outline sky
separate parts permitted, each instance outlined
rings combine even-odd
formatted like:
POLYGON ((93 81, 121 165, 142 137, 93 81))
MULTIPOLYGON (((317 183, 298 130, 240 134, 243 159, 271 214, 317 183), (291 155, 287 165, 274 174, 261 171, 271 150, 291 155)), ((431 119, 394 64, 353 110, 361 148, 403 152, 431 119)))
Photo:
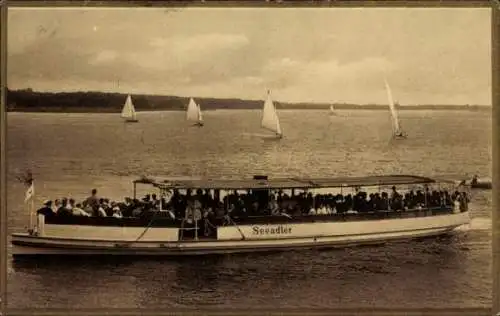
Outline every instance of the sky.
POLYGON ((262 99, 270 89, 275 100, 285 102, 387 104, 384 77, 388 81, 395 99, 401 104, 468 104, 491 105, 491 9, 423 8, 130 8, 9 8, 8 35, 8 86, 12 89, 29 88, 40 91, 111 91, 135 94, 149 94, 223 98, 262 99))

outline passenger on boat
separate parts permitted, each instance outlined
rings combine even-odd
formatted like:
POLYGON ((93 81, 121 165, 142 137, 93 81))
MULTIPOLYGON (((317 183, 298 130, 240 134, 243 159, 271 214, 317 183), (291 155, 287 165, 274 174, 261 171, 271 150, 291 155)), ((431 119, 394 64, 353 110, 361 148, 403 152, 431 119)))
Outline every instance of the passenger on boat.
POLYGON ((279 207, 277 202, 274 196, 272 195, 271 194, 269 203, 268 205, 269 211, 271 215, 279 215, 280 213, 279 207))
POLYGON ((215 212, 216 218, 223 218, 225 216, 226 212, 224 208, 224 204, 222 202, 218 202, 216 208, 215 212))
POLYGON ((70 211, 72 211, 75 206, 75 200, 71 198, 68 201, 67 205, 67 209, 70 211))
POLYGON ((460 212, 461 202, 461 197, 459 194, 454 200, 453 204, 454 206, 454 211, 455 213, 459 213, 460 212))
POLYGON ((151 197, 151 203, 152 207, 156 209, 157 208, 159 208, 160 200, 158 199, 156 194, 152 194, 151 197))
POLYGON ((192 199, 189 199, 187 202, 187 206, 185 210, 185 216, 184 218, 187 223, 191 224, 193 223, 194 207, 192 199))
POLYGON ((106 214, 106 216, 112 216, 112 210, 110 204, 109 199, 103 198, 104 199, 100 199, 100 206, 104 211, 106 214))
POLYGON ((79 202, 72 210, 72 215, 75 216, 80 216, 89 217, 92 215, 86 212, 82 209, 82 206, 79 202))
POLYGON ((466 194, 457 191, 450 195, 446 190, 430 190, 427 186, 424 192, 410 190, 402 196, 393 186, 390 199, 387 192, 367 194, 359 188, 354 196, 350 194, 317 194, 303 192, 292 196, 282 192, 268 194, 270 199, 260 200, 258 194, 249 191, 245 194, 235 191, 228 195, 223 200, 226 204, 222 203, 219 195, 215 193, 213 198, 209 191, 197 190, 195 194, 191 194, 189 189, 184 196, 174 189, 168 203, 163 203, 163 195, 160 199, 152 195, 145 196, 144 201, 134 200, 126 197, 122 203, 109 202, 109 199, 101 199, 97 201, 98 208, 94 212, 90 206, 92 196, 85 200, 89 205, 89 211, 79 211, 79 206, 74 207, 75 201, 64 198, 62 204, 57 199, 55 203, 62 216, 68 215, 67 209, 72 215, 85 216, 91 215, 101 217, 107 216, 119 217, 119 213, 124 217, 142 217, 147 218, 160 208, 153 205, 161 199, 161 210, 171 209, 172 219, 179 218, 174 214, 182 214, 182 218, 193 221, 195 217, 204 219, 212 216, 214 224, 217 218, 226 222, 225 215, 229 215, 232 218, 242 218, 250 215, 257 216, 269 215, 280 216, 303 216, 308 214, 314 216, 324 216, 339 213, 352 213, 399 211, 418 209, 425 207, 434 208, 452 207, 458 199, 460 210, 465 210, 469 201, 466 194), (189 206, 182 209, 183 205, 189 206))
POLYGON ((87 199, 83 201, 83 206, 85 209, 90 208, 93 212, 97 212, 99 207, 99 200, 97 196, 97 189, 92 189, 91 194, 87 199))
POLYGON ((456 198, 458 199, 460 204, 459 203, 459 208, 461 212, 464 212, 468 210, 468 203, 470 202, 469 197, 468 197, 466 192, 461 192, 461 194, 456 198))
POLYGON ((67 199, 65 198, 63 198, 59 201, 61 201, 58 206, 57 212, 59 213, 62 212, 62 211, 67 209, 66 207, 67 203, 67 199))
POLYGON ((123 216, 119 207, 115 204, 116 205, 113 205, 112 210, 113 214, 112 212, 112 217, 118 218, 122 218, 123 216))
MULTIPOLYGON (((198 222, 203 218, 201 210, 201 208, 202 207, 197 207, 196 204, 193 210, 193 221, 198 222)), ((196 225, 200 226, 199 224, 196 225)), ((201 204, 199 205, 201 206, 201 204)))
POLYGON ((61 205, 59 198, 58 200, 57 198, 54 202, 53 206, 52 204, 52 209, 54 213, 55 214, 56 214, 58 210, 61 205))
POLYGON ((125 217, 132 217, 133 207, 132 203, 132 199, 126 196, 123 203, 121 203, 120 208, 122 211, 122 215, 125 217))
POLYGON ((64 207, 69 211, 71 211, 73 206, 72 206, 70 202, 71 200, 72 199, 64 198, 63 201, 63 207, 64 207))
POLYGON ((55 215, 55 213, 52 208, 52 201, 48 200, 46 200, 45 202, 44 200, 43 206, 39 209, 37 210, 37 214, 41 214, 45 216, 51 216, 55 215))
POLYGON ((58 216, 62 216, 67 217, 72 215, 72 211, 70 209, 68 205, 68 200, 67 198, 63 198, 62 201, 62 203, 57 212, 58 216))
POLYGON ((214 231, 215 231, 215 226, 211 223, 215 221, 215 215, 211 207, 207 208, 209 209, 206 209, 203 215, 203 224, 204 230, 203 232, 204 236, 211 236, 214 231))
POLYGON ((476 175, 474 175, 471 181, 471 185, 476 185, 478 182, 478 176, 476 175))
POLYGON ((104 200, 102 198, 98 200, 99 204, 97 210, 97 214, 94 216, 101 217, 107 217, 107 214, 104 209, 106 206, 104 200))
POLYGON ((309 211, 308 214, 309 215, 316 215, 317 213, 316 208, 315 210, 314 206, 312 206, 309 211))
POLYGON ((140 203, 137 199, 133 199, 135 200, 132 200, 132 217, 139 217, 143 212, 143 205, 142 207, 140 203))
POLYGON ((320 206, 319 204, 319 208, 316 211, 317 215, 327 215, 326 207, 325 206, 321 204, 320 206))

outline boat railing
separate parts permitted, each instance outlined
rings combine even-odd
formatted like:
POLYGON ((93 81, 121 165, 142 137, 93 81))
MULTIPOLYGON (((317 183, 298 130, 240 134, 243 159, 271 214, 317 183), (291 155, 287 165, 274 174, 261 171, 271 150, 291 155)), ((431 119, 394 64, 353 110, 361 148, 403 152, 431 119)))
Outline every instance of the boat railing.
POLYGON ((198 232, 200 227, 198 225, 199 220, 194 220, 190 221, 186 219, 182 219, 181 221, 180 230, 180 235, 179 239, 182 240, 184 239, 184 233, 187 231, 193 231, 194 233, 194 240, 198 240, 198 232))
POLYGON ((256 216, 234 217, 234 221, 240 225, 245 224, 268 224, 289 222, 294 223, 306 223, 323 222, 338 221, 342 222, 353 221, 380 220, 385 219, 406 218, 444 215, 453 213, 453 207, 449 206, 444 208, 441 207, 409 210, 397 211, 380 211, 357 213, 343 213, 319 215, 312 215, 284 216, 280 215, 262 216, 256 216))
MULTIPOLYGON (((331 221, 359 221, 404 218, 444 215, 453 213, 454 210, 452 206, 441 207, 428 208, 397 211, 375 211, 356 213, 339 213, 333 214, 311 215, 306 214, 296 215, 287 214, 287 216, 279 215, 239 216, 231 216, 231 219, 238 225, 249 224, 298 223, 307 223, 331 221)), ((109 217, 57 216, 46 217, 45 224, 75 225, 107 226, 126 227, 144 227, 148 225, 152 227, 164 227, 181 228, 184 230, 193 230, 197 231, 197 220, 190 224, 183 218, 173 219, 167 215, 163 216, 157 212, 151 212, 140 217, 127 217, 119 218, 109 217), (150 220, 155 216, 154 221, 150 220)), ((211 218, 210 220, 214 225, 222 226, 226 218, 211 218)))

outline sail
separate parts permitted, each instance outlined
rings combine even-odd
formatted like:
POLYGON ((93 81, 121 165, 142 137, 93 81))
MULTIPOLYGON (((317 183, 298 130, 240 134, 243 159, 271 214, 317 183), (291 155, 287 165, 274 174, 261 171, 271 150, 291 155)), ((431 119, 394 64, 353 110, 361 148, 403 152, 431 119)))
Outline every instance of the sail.
POLYGON ((189 121, 197 122, 201 122, 202 120, 202 116, 201 111, 199 107, 192 98, 190 98, 187 109, 186 114, 186 119, 189 121))
POLYGON ((128 95, 125 103, 121 113, 121 117, 127 119, 131 119, 135 120, 136 118, 136 112, 130 95, 128 95))
POLYGON ((198 115, 198 122, 201 122, 199 123, 203 122, 203 117, 200 105, 198 104, 197 103, 198 115))
POLYGON ((263 107, 261 125, 264 128, 274 132, 281 137, 282 132, 278 116, 273 102, 270 95, 269 91, 263 107))
POLYGON ((330 105, 330 113, 333 114, 334 113, 334 109, 333 105, 330 105))
POLYGON ((385 81, 385 85, 387 93, 389 105, 389 109, 390 109, 393 126, 394 133, 396 134, 401 132, 401 128, 399 120, 398 113, 395 107, 395 104, 393 99, 392 92, 386 79, 385 81))

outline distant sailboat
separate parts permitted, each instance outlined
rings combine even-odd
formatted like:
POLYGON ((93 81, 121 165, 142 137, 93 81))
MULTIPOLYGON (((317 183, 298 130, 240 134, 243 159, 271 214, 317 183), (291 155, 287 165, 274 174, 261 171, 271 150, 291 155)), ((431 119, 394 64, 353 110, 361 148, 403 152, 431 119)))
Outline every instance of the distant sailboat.
POLYGON ((333 105, 330 105, 330 114, 329 112, 330 116, 336 116, 336 111, 335 113, 333 105))
POLYGON ((124 119, 126 123, 131 123, 138 122, 138 121, 135 109, 130 95, 128 95, 125 103, 121 113, 121 117, 124 119))
POLYGON ((278 138, 282 138, 283 135, 276 109, 273 102, 271 98, 270 91, 268 91, 266 100, 265 100, 263 108, 262 113, 261 127, 265 129, 269 130, 275 133, 278 138))
POLYGON ((187 109, 186 114, 186 120, 191 121, 196 123, 193 124, 200 127, 204 125, 202 113, 199 105, 195 103, 195 101, 191 98, 190 98, 187 109))
POLYGON ((407 134, 402 130, 397 110, 393 99, 392 92, 386 79, 385 81, 385 85, 388 97, 389 107, 391 115, 393 130, 393 138, 400 139, 402 139, 407 138, 407 134))

